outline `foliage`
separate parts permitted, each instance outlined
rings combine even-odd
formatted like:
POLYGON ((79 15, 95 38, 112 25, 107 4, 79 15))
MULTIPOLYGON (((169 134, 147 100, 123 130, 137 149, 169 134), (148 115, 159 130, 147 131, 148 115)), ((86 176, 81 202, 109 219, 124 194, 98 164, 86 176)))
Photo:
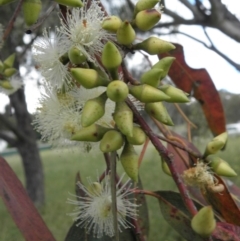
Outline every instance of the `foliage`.
MULTIPOLYGON (((59 26, 52 31, 48 29, 43 30, 43 36, 34 42, 32 51, 44 79, 44 90, 34 122, 44 141, 48 141, 52 146, 65 147, 77 146, 87 156, 92 152, 102 152, 105 162, 104 171, 97 176, 97 180, 87 179, 87 186, 82 183, 82 173, 77 173, 74 199, 69 198, 68 202, 76 207, 70 215, 74 216, 74 222, 66 235, 65 240, 124 240, 143 241, 148 240, 149 229, 148 210, 146 203, 146 195, 158 200, 163 217, 185 240, 239 240, 239 205, 238 200, 240 189, 229 181, 224 181, 220 176, 233 177, 237 175, 233 168, 225 161, 217 155, 226 145, 228 137, 225 125, 225 118, 220 98, 210 77, 205 69, 192 69, 185 62, 182 45, 168 42, 154 36, 148 36, 142 41, 137 40, 135 31, 147 31, 155 27, 161 17, 162 6, 155 8, 158 1, 139 0, 134 7, 131 21, 123 21, 115 16, 108 16, 100 1, 61 0, 59 7, 61 13, 59 26), (159 191, 157 183, 152 192, 143 188, 139 171, 145 153, 150 142, 160 156, 163 171, 171 177, 179 192, 159 191), (191 128, 195 126, 182 111, 177 103, 187 103, 191 94, 200 104, 208 126, 214 137, 204 143, 205 149, 200 151, 191 141, 191 128), (148 55, 157 55, 160 60, 136 80, 129 72, 124 61, 125 55, 144 50, 148 55), (182 116, 187 126, 187 139, 178 134, 167 127, 173 125, 172 119, 164 105, 165 101, 174 105, 182 116), (158 133, 154 132, 144 117, 147 113, 158 133), (118 175, 119 164, 130 179, 123 181, 124 175, 118 175), (168 74, 176 86, 162 81, 168 74), (143 144, 140 155, 136 150, 136 145, 143 144)), ((0 194, 14 221, 26 240, 56 240, 44 223, 20 182, 5 160, 0 158, 0 194)), ((26 1, 20 1, 3 38, 5 40, 12 28, 13 23, 22 5, 25 24, 30 25, 38 19, 42 1, 26 1)), ((1 91, 13 98, 12 91, 17 93, 19 87, 12 84, 14 55, 10 55, 1 62, 0 77, 1 91)), ((15 130, 20 138, 26 138, 22 133, 15 130)), ((55 2, 50 8, 50 12, 58 6, 55 2)), ((49 11, 42 18, 47 19, 49 11)), ((41 20, 31 29, 41 24, 41 20)))

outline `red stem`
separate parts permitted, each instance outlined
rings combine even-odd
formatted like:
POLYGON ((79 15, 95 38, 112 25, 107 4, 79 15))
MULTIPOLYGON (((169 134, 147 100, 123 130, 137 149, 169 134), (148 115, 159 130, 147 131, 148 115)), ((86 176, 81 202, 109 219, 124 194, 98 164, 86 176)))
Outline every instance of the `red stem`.
POLYGON ((128 99, 125 101, 133 112, 136 119, 157 150, 162 158, 165 160, 172 174, 172 176, 178 188, 184 202, 187 208, 192 215, 193 217, 197 212, 197 210, 194 204, 190 198, 187 190, 174 165, 174 158, 173 154, 169 153, 167 149, 163 146, 159 139, 154 135, 151 129, 136 109, 132 102, 128 99))
POLYGON ((3 41, 5 41, 8 37, 13 28, 14 24, 15 21, 21 9, 21 8, 23 1, 24 0, 20 0, 16 8, 14 13, 13 14, 13 15, 8 24, 3 36, 3 41))

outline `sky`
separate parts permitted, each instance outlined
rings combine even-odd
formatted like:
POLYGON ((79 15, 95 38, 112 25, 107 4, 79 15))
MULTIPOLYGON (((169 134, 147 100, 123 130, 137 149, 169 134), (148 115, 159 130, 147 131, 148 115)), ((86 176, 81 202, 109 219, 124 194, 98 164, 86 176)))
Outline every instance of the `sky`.
MULTIPOLYGON (((225 89, 233 93, 240 93, 240 72, 236 70, 223 59, 213 52, 208 50, 200 44, 182 35, 172 35, 170 36, 162 36, 160 38, 173 42, 182 44, 184 47, 185 59, 188 65, 193 68, 206 68, 218 90, 225 89)), ((233 60, 240 63, 240 44, 229 38, 220 32, 220 31, 209 28, 207 30, 213 42, 219 49, 233 60)), ((36 72, 25 77, 24 83, 25 83, 26 98, 28 105, 28 109, 31 113, 35 112, 40 95, 40 91, 37 87, 36 81, 33 81, 32 78, 37 78, 36 72)), ((181 4, 176 0, 172 0, 170 1, 165 1, 168 8, 179 13, 187 18, 191 18, 190 12, 181 4)), ((193 35, 201 40, 205 41, 207 40, 203 33, 201 27, 191 26, 180 26, 178 30, 193 35)), ((232 0, 222 0, 235 15, 240 18, 240 1, 232 0)), ((9 98, 0 93, 0 112, 4 111, 4 106, 8 103, 8 99, 9 98)), ((161 22, 170 20, 163 14, 161 22)), ((152 59, 153 64, 157 61, 157 57, 152 59)), ((24 73, 24 68, 22 68, 20 72, 24 73)), ((203 0, 203 4, 209 1, 203 0)))

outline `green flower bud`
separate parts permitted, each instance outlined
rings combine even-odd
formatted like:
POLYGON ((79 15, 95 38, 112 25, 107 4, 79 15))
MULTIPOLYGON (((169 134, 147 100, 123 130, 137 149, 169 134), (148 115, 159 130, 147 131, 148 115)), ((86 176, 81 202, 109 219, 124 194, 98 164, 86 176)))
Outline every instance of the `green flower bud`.
POLYGON ((115 16, 110 16, 106 18, 105 18, 102 23, 102 28, 110 32, 115 33, 116 33, 120 26, 122 22, 122 21, 119 17, 115 16))
POLYGON ((14 88, 13 87, 10 82, 9 80, 0 80, 0 85, 2 88, 10 90, 14 88))
POLYGON ((30 26, 37 22, 39 16, 42 8, 42 4, 41 0, 24 0, 23 3, 23 12, 24 20, 26 24, 26 25, 30 26))
POLYGON ((147 31, 153 28, 156 23, 158 23, 161 18, 161 13, 155 9, 146 9, 148 10, 139 11, 141 12, 137 13, 135 20, 135 23, 138 28, 143 31, 147 31))
POLYGON ((187 96, 188 94, 184 92, 180 89, 177 88, 170 85, 163 85, 159 87, 160 90, 164 92, 164 93, 170 97, 167 101, 166 99, 167 102, 176 103, 184 103, 189 102, 189 100, 187 96))
POLYGON ((214 172, 219 175, 222 176, 230 177, 234 177, 238 175, 237 174, 231 167, 228 163, 219 157, 215 155, 210 155, 206 157, 206 159, 209 163, 209 164, 214 172))
POLYGON ((152 55, 164 53, 169 51, 175 49, 175 46, 169 42, 162 40, 156 37, 149 37, 149 38, 133 46, 133 49, 136 50, 143 50, 147 52, 148 54, 152 55))
POLYGON ((122 61, 122 57, 119 51, 115 45, 115 44, 109 41, 104 47, 103 50, 102 54, 102 58, 101 59, 104 66, 106 68, 109 70, 110 69, 115 69, 119 67, 122 61))
POLYGON ((74 134, 71 138, 71 140, 78 141, 95 142, 96 142, 100 141, 106 132, 110 130, 109 128, 104 127, 97 124, 94 124, 85 128, 83 128, 74 134))
POLYGON ((117 31, 117 39, 119 43, 125 45, 129 45, 135 40, 136 34, 130 23, 127 21, 123 22, 122 23, 118 30, 117 31))
POLYGON ((16 1, 14 0, 0 0, 0 6, 8 4, 11 4, 9 3, 16 1))
POLYGON ((162 74, 163 70, 159 69, 150 69, 150 70, 144 73, 140 78, 141 83, 143 84, 147 84, 156 88, 159 86, 160 78, 160 77, 162 74))
POLYGON ((151 86, 146 84, 142 84, 144 85, 133 86, 129 86, 129 91, 134 97, 142 102, 146 103, 163 101, 166 100, 170 99, 170 97, 168 96, 163 92, 162 91, 151 86))
POLYGON ((158 2, 159 4, 159 0, 139 0, 136 4, 134 10, 134 15, 135 17, 136 13, 140 12, 140 11, 153 8, 158 2))
POLYGON ((14 64, 15 58, 15 53, 11 55, 6 59, 5 59, 3 63, 4 67, 4 69, 8 68, 12 68, 14 64))
POLYGON ((3 75, 6 77, 10 77, 16 73, 17 71, 17 69, 13 68, 8 68, 4 70, 3 75))
POLYGON ((161 164, 163 172, 168 175, 171 176, 172 176, 171 172, 165 160, 161 157, 161 162, 162 166, 161 164))
POLYGON ((97 97, 89 100, 86 102, 83 108, 81 118, 81 123, 83 127, 86 127, 91 125, 101 118, 104 115, 105 111, 105 104, 107 99, 107 95, 105 91, 104 93, 97 97))
POLYGON ((71 68, 71 73, 75 80, 87 89, 91 89, 100 86, 106 86, 109 84, 109 80, 105 79, 106 78, 101 77, 97 71, 92 69, 76 68, 71 68))
POLYGON ((87 188, 88 192, 93 195, 95 196, 99 196, 101 194, 102 190, 102 185, 98 182, 94 182, 90 184, 87 188))
POLYGON ((114 80, 108 85, 107 90, 107 94, 108 98, 115 102, 124 101, 127 97, 129 93, 129 90, 127 84, 120 80, 114 80))
POLYGON ((167 76, 165 75, 167 75, 170 68, 172 64, 175 59, 174 57, 165 57, 160 60, 154 65, 153 65, 152 69, 162 69, 163 71, 160 77, 160 81, 161 80, 167 76))
POLYGON ((117 126, 122 133, 127 136, 132 136, 133 134, 133 114, 131 110, 127 105, 125 102, 116 102, 116 105, 115 110, 113 116, 114 121, 116 122, 117 126))
POLYGON ((139 181, 138 180, 138 156, 134 149, 133 145, 129 144, 130 143, 125 143, 125 145, 122 152, 120 156, 120 160, 126 174, 135 182, 139 181))
POLYGON ((160 122, 166 125, 173 126, 174 124, 165 107, 162 103, 163 102, 155 102, 153 103, 146 103, 145 106, 145 110, 149 115, 153 117, 160 122))
POLYGON ((109 130, 109 131, 105 133, 105 134, 100 142, 100 150, 105 153, 115 151, 119 149, 123 146, 124 142, 124 139, 122 135, 119 131, 115 130, 109 130))
POLYGON ((56 2, 62 5, 73 7, 78 7, 80 8, 84 6, 83 2, 80 0, 55 0, 56 2))
POLYGON ((206 206, 202 208, 201 208, 197 214, 192 218, 191 222, 191 226, 194 231, 198 234, 203 237, 209 237, 215 229, 216 227, 216 220, 215 220, 213 211, 211 206, 206 206))
POLYGON ((68 56, 71 62, 72 63, 77 65, 82 63, 86 61, 87 59, 87 57, 83 54, 82 54, 80 50, 74 46, 73 47, 72 46, 68 52, 68 56))
POLYGON ((225 146, 227 139, 227 132, 225 132, 217 136, 211 141, 207 144, 205 151, 204 156, 207 156, 211 154, 214 154, 220 150, 225 146))
POLYGON ((139 127, 138 126, 134 126, 133 129, 133 135, 132 137, 128 136, 127 135, 127 140, 130 144, 135 145, 141 145, 145 143, 146 139, 146 135, 144 131, 139 127))

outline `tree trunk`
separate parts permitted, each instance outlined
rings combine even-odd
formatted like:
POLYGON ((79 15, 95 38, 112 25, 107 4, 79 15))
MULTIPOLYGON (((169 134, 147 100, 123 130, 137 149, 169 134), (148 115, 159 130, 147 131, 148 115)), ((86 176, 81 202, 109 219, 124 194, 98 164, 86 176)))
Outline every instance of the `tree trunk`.
POLYGON ((21 89, 9 96, 10 98, 11 105, 14 109, 14 112, 16 119, 17 126, 25 136, 25 138, 18 142, 16 146, 21 156, 24 169, 25 173, 26 183, 26 189, 30 197, 35 204, 36 205, 43 205, 45 197, 44 192, 44 179, 43 168, 37 145, 35 134, 31 124, 32 120, 30 115, 27 110, 26 100, 25 99, 24 91, 25 90, 21 89))

